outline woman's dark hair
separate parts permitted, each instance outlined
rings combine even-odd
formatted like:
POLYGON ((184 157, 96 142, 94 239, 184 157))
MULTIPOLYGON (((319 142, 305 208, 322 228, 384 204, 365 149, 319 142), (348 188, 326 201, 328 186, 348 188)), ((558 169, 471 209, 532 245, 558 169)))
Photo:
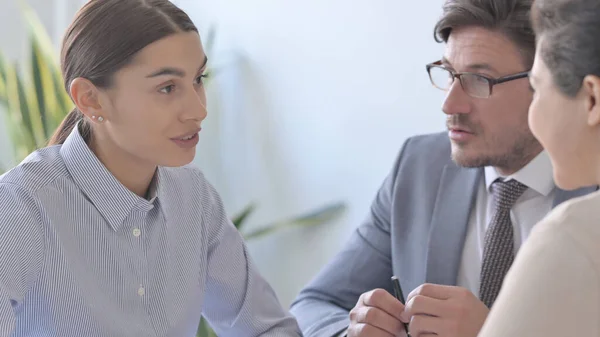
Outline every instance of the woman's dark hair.
MULTIPOLYGON (((108 88, 112 85, 113 75, 129 63, 137 52, 153 42, 175 33, 181 32, 198 31, 188 15, 168 0, 91 0, 79 10, 63 39, 61 53, 61 67, 65 89, 69 92, 71 82, 78 77, 85 78, 100 88, 108 88)), ((78 109, 74 108, 65 118, 50 140, 49 145, 62 144, 78 122, 82 136, 88 141, 91 134, 91 126, 78 109)))
POLYGON ((554 82, 562 93, 571 97, 577 96, 586 75, 600 76, 600 0, 555 0, 551 1, 535 0, 532 12, 532 19, 538 40, 539 53, 552 75, 554 82))
POLYGON ((484 28, 502 33, 519 48, 523 59, 524 66, 529 69, 532 66, 535 55, 535 35, 531 25, 530 16, 531 7, 533 0, 446 0, 443 9, 443 15, 438 21, 434 29, 434 37, 437 42, 447 42, 453 29, 471 26, 484 28))

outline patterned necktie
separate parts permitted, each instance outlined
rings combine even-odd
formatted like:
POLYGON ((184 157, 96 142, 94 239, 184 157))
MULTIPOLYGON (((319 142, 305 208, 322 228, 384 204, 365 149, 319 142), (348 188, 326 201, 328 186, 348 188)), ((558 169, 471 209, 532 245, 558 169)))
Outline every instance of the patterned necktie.
POLYGON ((501 180, 496 180, 493 185, 493 194, 495 202, 495 212, 490 223, 485 235, 485 241, 481 273, 480 294, 480 299, 490 308, 491 308, 501 288, 504 278, 509 270, 514 258, 514 239, 512 222, 510 216, 510 210, 518 199, 527 188, 527 186, 515 180, 504 182, 501 180))

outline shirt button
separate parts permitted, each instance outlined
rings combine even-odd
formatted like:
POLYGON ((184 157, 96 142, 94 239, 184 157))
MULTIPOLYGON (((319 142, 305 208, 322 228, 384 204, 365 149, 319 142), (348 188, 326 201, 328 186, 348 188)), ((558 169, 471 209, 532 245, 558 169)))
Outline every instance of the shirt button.
POLYGON ((140 297, 145 295, 145 291, 144 287, 140 286, 137 292, 140 297))
POLYGON ((141 233, 140 229, 136 228, 134 229, 133 230, 133 234, 135 237, 139 237, 141 234, 141 233))

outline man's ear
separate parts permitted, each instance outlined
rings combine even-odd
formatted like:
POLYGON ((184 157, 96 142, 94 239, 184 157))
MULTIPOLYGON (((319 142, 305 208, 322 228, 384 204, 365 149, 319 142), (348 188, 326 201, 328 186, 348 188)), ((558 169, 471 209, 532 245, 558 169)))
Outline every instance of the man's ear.
POLYGON ((92 122, 101 123, 105 121, 107 117, 103 115, 103 111, 99 96, 99 90, 92 82, 87 79, 79 77, 73 80, 70 86, 70 94, 78 110, 92 122))
POLYGON ((587 122, 589 126, 596 126, 600 125, 600 77, 593 75, 588 75, 583 79, 582 89, 582 93, 584 96, 586 112, 587 112, 587 122))

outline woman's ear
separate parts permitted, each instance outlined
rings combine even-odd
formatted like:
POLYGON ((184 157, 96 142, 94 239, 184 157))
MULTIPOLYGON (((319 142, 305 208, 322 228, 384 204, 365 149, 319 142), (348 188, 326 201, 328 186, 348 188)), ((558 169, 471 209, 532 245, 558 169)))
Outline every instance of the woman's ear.
POLYGON ((79 111, 81 111, 91 122, 101 123, 106 120, 106 116, 103 116, 103 110, 100 102, 98 88, 90 81, 84 78, 76 78, 71 82, 70 89, 70 94, 79 111))
POLYGON ((588 118, 587 117, 587 122, 589 126, 596 126, 600 125, 600 77, 593 75, 587 75, 583 81, 582 89, 585 101, 585 106, 588 118))

